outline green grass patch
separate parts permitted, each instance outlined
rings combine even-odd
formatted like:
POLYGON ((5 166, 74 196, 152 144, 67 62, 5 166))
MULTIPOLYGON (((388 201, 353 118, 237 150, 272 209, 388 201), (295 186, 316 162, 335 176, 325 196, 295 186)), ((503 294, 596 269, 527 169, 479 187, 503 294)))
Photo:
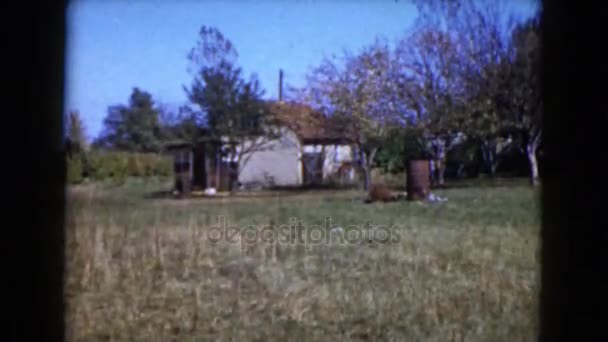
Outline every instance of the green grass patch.
POLYGON ((70 340, 173 340, 188 341, 211 340, 327 340, 490 341, 535 340, 537 331, 538 249, 539 218, 537 193, 522 181, 502 184, 456 186, 434 191, 449 200, 442 203, 403 202, 363 204, 364 193, 353 190, 335 191, 267 192, 218 198, 171 199, 153 195, 170 189, 172 181, 164 179, 142 181, 133 179, 120 186, 94 183, 70 188, 67 254, 68 262, 67 282, 68 326, 70 340), (280 225, 290 225, 294 218, 304 226, 304 231, 316 224, 322 231, 329 216, 332 226, 343 227, 343 233, 325 232, 332 239, 304 243, 293 237, 288 241, 278 241, 280 225), (241 228, 249 225, 272 227, 275 240, 248 240, 244 233, 216 242, 210 232, 220 216, 231 226, 241 228), (372 239, 345 239, 354 226, 364 227, 368 224, 393 235, 391 241, 372 239))

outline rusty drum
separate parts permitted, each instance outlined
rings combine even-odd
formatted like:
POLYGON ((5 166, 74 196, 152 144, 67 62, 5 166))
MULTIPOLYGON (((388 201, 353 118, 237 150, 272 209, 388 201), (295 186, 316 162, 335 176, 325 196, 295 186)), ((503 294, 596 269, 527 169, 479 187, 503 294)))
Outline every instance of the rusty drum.
POLYGON ((406 189, 407 193, 407 199, 411 201, 424 200, 430 192, 431 185, 430 164, 429 160, 412 160, 408 162, 406 182, 407 181, 406 189))

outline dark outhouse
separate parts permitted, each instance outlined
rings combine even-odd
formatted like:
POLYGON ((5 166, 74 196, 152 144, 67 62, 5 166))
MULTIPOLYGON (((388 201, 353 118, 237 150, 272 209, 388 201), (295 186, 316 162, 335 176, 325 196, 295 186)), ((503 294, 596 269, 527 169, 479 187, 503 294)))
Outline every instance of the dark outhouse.
POLYGON ((227 160, 222 148, 222 144, 218 141, 208 139, 206 140, 201 140, 195 144, 186 142, 175 142, 167 146, 167 150, 173 155, 175 180, 174 187, 181 194, 188 195, 193 191, 203 191, 209 188, 214 188, 218 191, 227 191, 231 190, 231 180, 234 176, 231 177, 231 165, 227 160))

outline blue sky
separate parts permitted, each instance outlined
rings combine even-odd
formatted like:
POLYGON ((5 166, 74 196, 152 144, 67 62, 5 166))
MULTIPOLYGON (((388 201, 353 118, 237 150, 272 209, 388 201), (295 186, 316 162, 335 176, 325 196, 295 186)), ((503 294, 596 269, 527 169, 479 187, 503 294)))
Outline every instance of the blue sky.
MULTIPOLYGON (((183 87, 190 84, 192 77, 188 72, 187 52, 195 45, 200 27, 204 25, 217 27, 235 46, 239 54, 238 62, 246 75, 255 72, 266 91, 266 98, 277 98, 278 69, 284 69, 284 84, 302 86, 306 72, 326 56, 339 55, 343 48, 356 50, 372 42, 377 35, 393 41, 404 34, 415 18, 416 13, 412 5, 403 1, 339 1, 292 1, 288 0, 262 1, 169 1, 149 0, 129 1, 107 0, 74 1, 69 5, 67 15, 66 86, 65 111, 79 110, 84 120, 88 138, 96 137, 101 129, 108 106, 127 102, 134 86, 151 93, 157 102, 174 108, 187 102, 183 87)), ((522 0, 522 6, 526 8, 526 2, 522 0)))

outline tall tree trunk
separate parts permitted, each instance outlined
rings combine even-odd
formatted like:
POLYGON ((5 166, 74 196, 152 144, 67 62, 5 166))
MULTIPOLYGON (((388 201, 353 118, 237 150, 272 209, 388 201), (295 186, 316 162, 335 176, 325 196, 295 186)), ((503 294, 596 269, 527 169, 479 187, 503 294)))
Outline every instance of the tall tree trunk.
POLYGON ((364 182, 363 186, 365 191, 368 191, 371 183, 371 172, 368 166, 367 158, 366 153, 362 150, 360 150, 360 161, 364 174, 364 182))
POLYGON ((538 167, 536 155, 535 150, 535 148, 529 144, 528 143, 526 150, 530 168, 530 181, 531 185, 535 186, 539 184, 538 178, 538 167))
POLYGON ((367 167, 364 167, 364 190, 367 191, 370 189, 371 183, 371 171, 368 165, 367 167))
POLYGON ((439 159, 438 161, 437 172, 437 181, 439 186, 443 186, 445 182, 444 181, 445 169, 446 169, 445 165, 446 163, 445 156, 443 159, 439 159))
POLYGON ((432 148, 434 157, 431 163, 431 173, 433 186, 443 186, 444 184, 445 167, 447 158, 446 154, 447 144, 445 139, 435 139, 432 144, 432 148))
POLYGON ((439 186, 443 185, 444 181, 444 168, 442 167, 442 163, 441 159, 431 159, 430 162, 431 182, 433 187, 439 186))
POLYGON ((368 187, 369 190, 369 184, 370 186, 372 182, 371 177, 371 169, 373 165, 375 158, 375 156, 378 150, 378 148, 373 148, 370 153, 370 154, 367 159, 367 162, 368 166, 367 166, 369 178, 368 187))
POLYGON ((489 173, 492 178, 493 178, 496 176, 496 172, 498 164, 494 155, 493 154, 493 158, 490 164, 490 171, 489 173))
POLYGON ((372 182, 371 177, 371 169, 376 153, 378 149, 377 148, 373 148, 368 155, 363 149, 360 150, 361 162, 362 167, 364 172, 364 191, 368 191, 370 187, 372 182))
POLYGON ((486 171, 491 177, 495 177, 497 166, 497 162, 496 153, 495 149, 493 145, 487 138, 482 141, 481 147, 482 153, 482 157, 486 171))
POLYGON ((230 194, 233 194, 238 188, 238 179, 240 167, 240 157, 237 153, 236 145, 232 145, 230 150, 228 164, 228 188, 230 194))
POLYGON ((239 167, 239 163, 238 161, 233 164, 231 161, 229 164, 229 188, 230 194, 232 194, 238 190, 239 167))
POLYGON ((539 184, 539 180, 538 165, 536 153, 540 144, 541 138, 541 133, 540 131, 530 139, 526 145, 526 152, 529 163, 530 171, 530 181, 531 185, 536 186, 539 184))
POLYGON ((456 177, 459 179, 465 178, 464 177, 465 164, 461 162, 462 163, 459 163, 458 169, 456 173, 456 177))
POLYGON ((445 180, 446 158, 443 154, 440 158, 431 160, 431 174, 432 182, 433 186, 442 186, 445 184, 445 180))

